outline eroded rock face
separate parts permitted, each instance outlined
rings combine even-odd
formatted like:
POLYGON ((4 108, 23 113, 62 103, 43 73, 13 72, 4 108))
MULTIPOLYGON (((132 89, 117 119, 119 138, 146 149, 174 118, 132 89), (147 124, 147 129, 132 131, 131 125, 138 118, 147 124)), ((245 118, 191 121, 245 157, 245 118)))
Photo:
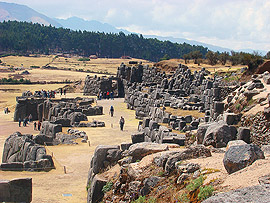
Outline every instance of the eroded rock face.
POLYGON ((210 125, 207 129, 204 136, 203 145, 207 146, 211 145, 217 148, 226 147, 227 143, 230 141, 235 139, 236 131, 234 134, 232 131, 231 126, 229 126, 225 123, 222 121, 218 122, 215 122, 210 125))
POLYGON ((145 142, 143 142, 141 143, 134 144, 131 146, 130 147, 128 151, 128 154, 133 157, 134 160, 140 159, 145 156, 150 154, 159 152, 163 151, 167 151, 169 149, 167 145, 165 144, 161 144, 145 142))
POLYGON ((181 152, 177 153, 172 156, 168 157, 168 158, 165 165, 165 171, 166 173, 170 173, 174 171, 176 169, 175 167, 175 163, 179 161, 189 159, 201 157, 207 157, 211 156, 211 151, 202 145, 198 145, 198 146, 188 148, 185 150, 181 152))
POLYGON ((55 167, 51 156, 46 154, 46 150, 44 147, 37 144, 32 140, 32 135, 22 135, 19 131, 9 136, 5 142, 3 153, 1 169, 4 170, 49 170, 55 167))
POLYGON ((103 170, 108 166, 114 162, 118 161, 121 157, 121 153, 120 148, 119 146, 105 145, 100 145, 98 146, 97 146, 93 157, 91 163, 91 168, 93 169, 93 173, 96 174, 103 170))
POLYGON ((30 203, 32 200, 32 178, 26 178, 22 179, 14 179, 9 181, 5 180, 0 180, 0 202, 23 202, 30 203))
POLYGON ((246 167, 250 165, 255 161, 258 159, 265 159, 264 154, 262 150, 256 145, 252 144, 244 144, 246 145, 241 145, 231 146, 226 152, 224 156, 223 163, 225 168, 229 174, 233 173, 246 167))
POLYGON ((270 198, 270 190, 269 188, 258 185, 259 186, 253 186, 235 190, 228 192, 224 193, 220 193, 205 200, 203 203, 236 203, 234 202, 243 203, 249 202, 258 203, 268 203, 270 198))

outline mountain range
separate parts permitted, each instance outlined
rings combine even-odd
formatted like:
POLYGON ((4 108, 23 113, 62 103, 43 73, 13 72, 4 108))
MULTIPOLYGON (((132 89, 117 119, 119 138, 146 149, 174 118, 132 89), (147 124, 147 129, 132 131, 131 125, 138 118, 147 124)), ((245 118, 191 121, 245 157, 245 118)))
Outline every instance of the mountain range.
MULTIPOLYGON (((51 25, 55 27, 59 27, 68 28, 73 30, 77 30, 98 32, 113 33, 117 33, 122 32, 126 34, 132 33, 123 29, 119 29, 107 23, 103 23, 95 20, 90 20, 90 21, 82 19, 83 18, 73 17, 66 19, 51 18, 44 15, 32 9, 27 6, 13 3, 0 2, 0 22, 11 20, 32 22, 34 23, 38 23, 46 25, 51 25)), ((193 45, 200 45, 208 48, 209 50, 223 52, 225 51, 230 52, 232 49, 217 46, 213 45, 192 40, 188 40, 183 38, 165 37, 153 35, 142 35, 146 38, 156 38, 162 41, 168 40, 169 41, 179 43, 185 43, 193 45)), ((254 52, 254 50, 248 49, 242 50, 236 50, 234 51, 254 52)), ((267 51, 255 50, 265 56, 266 52, 267 51)))

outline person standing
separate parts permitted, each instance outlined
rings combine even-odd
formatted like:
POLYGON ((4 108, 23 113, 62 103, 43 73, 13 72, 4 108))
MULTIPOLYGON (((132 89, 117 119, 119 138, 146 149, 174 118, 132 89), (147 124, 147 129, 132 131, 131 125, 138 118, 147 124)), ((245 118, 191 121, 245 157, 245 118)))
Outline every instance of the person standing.
POLYGON ((41 122, 39 120, 38 122, 38 131, 40 131, 41 126, 41 122))
POLYGON ((21 118, 19 118, 18 123, 19 123, 19 127, 21 127, 21 121, 22 123, 21 118))
POLYGON ((29 122, 32 122, 32 114, 30 114, 28 118, 29 122))
POLYGON ((34 130, 36 130, 37 124, 38 123, 34 122, 34 130))
POLYGON ((110 113, 111 117, 113 117, 114 111, 114 107, 112 105, 110 108, 110 113))
POLYGON ((123 129, 125 122, 124 118, 121 116, 119 123, 120 125, 120 130, 123 131, 123 129))

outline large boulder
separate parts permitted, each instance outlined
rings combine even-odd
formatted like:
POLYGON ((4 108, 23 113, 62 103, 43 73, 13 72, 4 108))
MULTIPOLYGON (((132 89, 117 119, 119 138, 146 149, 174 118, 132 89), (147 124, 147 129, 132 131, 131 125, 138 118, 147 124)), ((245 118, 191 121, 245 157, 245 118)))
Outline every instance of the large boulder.
POLYGON ((136 132, 138 133, 134 133, 131 135, 132 143, 134 144, 142 142, 146 141, 145 140, 145 136, 144 132, 136 132))
POLYGON ((0 180, 0 202, 23 202, 30 203, 32 200, 32 178, 26 178, 22 179, 14 179, 10 181, 4 180, 0 180))
POLYGON ((238 129, 237 138, 238 140, 242 140, 249 144, 251 143, 250 138, 250 129, 245 127, 239 127, 238 129))
POLYGON ((223 116, 224 121, 229 125, 238 125, 236 124, 240 121, 241 115, 236 114, 232 113, 224 113, 223 116))
POLYGON ((20 164, 18 163, 21 163, 23 167, 24 170, 49 170, 55 167, 51 156, 46 154, 46 150, 44 147, 37 144, 32 140, 32 135, 22 135, 21 133, 17 132, 8 137, 5 142, 2 159, 3 165, 2 163, 1 168, 4 170, 13 170, 14 166, 19 166, 20 164))
POLYGON ((119 146, 109 145, 98 145, 95 150, 94 155, 91 161, 91 167, 92 169, 94 174, 96 174, 100 172, 105 169, 105 168, 111 164, 112 164, 111 161, 118 161, 117 158, 118 156, 120 160, 120 158, 119 154, 120 148, 119 146), (111 150, 116 150, 114 151, 111 150), (115 155, 116 157, 113 156, 115 155))
POLYGON ((71 123, 71 125, 75 125, 73 124, 78 123, 81 121, 88 121, 87 116, 81 112, 72 112, 72 113, 68 115, 68 119, 70 119, 71 123))
POLYGON ((230 141, 235 139, 235 136, 233 132, 232 131, 231 127, 222 121, 218 122, 215 122, 210 125, 207 129, 204 136, 203 145, 207 146, 212 145, 212 146, 217 148, 226 147, 227 143, 230 141))
POLYGON ((62 125, 60 124, 55 124, 51 123, 48 121, 44 121, 43 120, 42 125, 40 132, 41 135, 44 135, 51 138, 55 138, 56 133, 61 132, 62 132, 62 125))
POLYGON ((225 168, 229 174, 233 173, 246 167, 250 165, 255 161, 258 159, 265 159, 264 154, 262 150, 256 145, 252 144, 244 144, 246 145, 241 145, 231 146, 226 152, 224 156, 223 163, 225 168))
POLYGON ((165 167, 165 172, 168 174, 174 171, 175 169, 175 164, 176 162, 188 159, 196 158, 201 157, 210 157, 211 155, 211 154, 210 150, 202 145, 196 145, 198 146, 188 148, 185 150, 181 152, 175 154, 169 157, 166 162, 165 167))
POLYGON ((205 136, 205 134, 208 128, 211 124, 200 124, 198 127, 198 129, 196 135, 196 139, 198 144, 202 144, 205 136))
POLYGON ((88 203, 97 203, 101 201, 104 195, 103 191, 102 190, 105 185, 106 185, 107 181, 103 178, 98 175, 95 175, 90 184, 88 189, 87 202, 88 203))
POLYGON ((165 144, 151 143, 147 142, 144 142, 135 144, 131 145, 128 151, 128 154, 133 157, 134 160, 138 160, 147 155, 163 151, 167 151, 169 149, 167 145, 165 144))
POLYGON ((203 203, 236 203, 234 202, 243 203, 249 202, 256 203, 268 203, 270 198, 270 190, 269 188, 258 185, 257 186, 253 186, 235 190, 223 193, 220 193, 205 200, 203 203))

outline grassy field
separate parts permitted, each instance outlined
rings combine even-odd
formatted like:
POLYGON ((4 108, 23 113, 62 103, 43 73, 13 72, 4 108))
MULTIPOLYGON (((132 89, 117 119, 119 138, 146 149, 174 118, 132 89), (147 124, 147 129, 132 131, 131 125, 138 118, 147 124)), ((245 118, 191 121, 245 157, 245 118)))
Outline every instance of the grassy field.
POLYGON ((130 61, 136 61, 140 62, 140 60, 144 64, 152 65, 152 63, 145 60, 139 59, 118 59, 104 58, 92 59, 89 61, 79 61, 79 57, 66 58, 64 57, 58 57, 51 55, 50 56, 28 57, 20 56, 22 57, 16 56, 10 56, 1 58, 2 62, 7 66, 14 67, 22 67, 29 68, 32 66, 38 66, 40 67, 48 65, 54 67, 56 67, 60 69, 81 70, 88 71, 90 72, 116 74, 117 72, 117 68, 122 62, 126 64, 130 61))

